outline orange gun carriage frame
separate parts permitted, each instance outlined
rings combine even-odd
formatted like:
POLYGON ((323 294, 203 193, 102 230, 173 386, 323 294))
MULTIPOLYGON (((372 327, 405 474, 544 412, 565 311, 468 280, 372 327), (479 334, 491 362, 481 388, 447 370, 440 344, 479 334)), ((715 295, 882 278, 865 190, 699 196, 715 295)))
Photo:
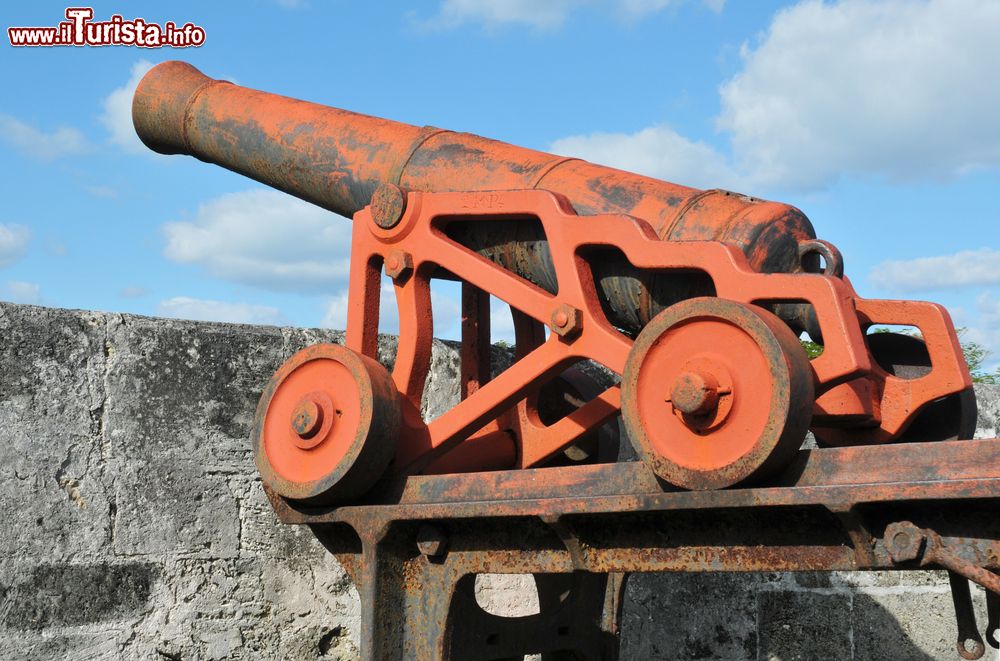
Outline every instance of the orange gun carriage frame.
POLYGON ((841 256, 796 208, 717 190, 704 191, 467 134, 410 125, 251 90, 209 78, 185 63, 165 62, 150 70, 136 90, 132 116, 142 142, 158 153, 194 155, 343 215, 354 215, 347 345, 318 344, 294 354, 267 383, 258 406, 251 437, 263 487, 281 522, 307 525, 356 582, 361 603, 360 648, 365 659, 517 658, 533 652, 556 658, 617 659, 624 585, 630 572, 849 571, 938 567, 949 571, 957 625, 956 649, 963 658, 981 658, 1000 628, 999 439, 966 440, 975 425, 975 398, 952 324, 944 310, 932 304, 860 299, 844 276, 841 256), (458 279, 462 284, 461 401, 435 420, 424 421, 420 404, 432 357, 431 279, 458 279), (530 571, 538 589, 539 613, 514 619, 495 616, 476 605, 475 574, 530 571), (400 320, 400 344, 391 375, 376 359, 382 270, 393 279, 400 320), (513 366, 492 376, 489 312, 491 296, 512 306, 516 343, 513 366), (987 588, 987 641, 978 632, 968 580, 987 588), (571 365, 598 362, 622 377, 599 383, 571 365), (916 326, 922 337, 867 331, 875 324, 916 326), (797 335, 805 329, 825 350, 810 361, 797 335), (630 461, 617 426, 619 415, 642 461, 630 461), (810 428, 821 446, 847 446, 798 450, 810 428))
MULTIPOLYGON (((393 474, 466 472, 538 466, 621 413, 637 450, 663 480, 688 489, 718 488, 761 478, 783 466, 800 447, 808 426, 828 445, 883 443, 897 439, 925 405, 971 388, 971 380, 951 319, 942 307, 931 303, 862 299, 839 273, 762 273, 752 270, 740 249, 714 241, 663 242, 645 220, 625 215, 578 216, 564 196, 539 190, 451 193, 404 192, 383 184, 370 205, 354 215, 346 348, 320 344, 297 353, 279 370, 265 390, 258 413, 257 462, 265 481, 282 496, 309 502, 342 501, 364 493, 390 466, 393 474), (636 269, 705 273, 711 278, 717 296, 688 299, 663 310, 633 339, 606 320, 588 261, 597 247, 620 249, 636 269), (451 222, 535 219, 544 229, 558 283, 557 294, 550 293, 448 237, 451 222), (439 276, 462 282, 461 402, 429 424, 421 418, 421 400, 430 365, 433 330, 430 281, 439 276), (550 425, 543 423, 536 404, 539 387, 581 360, 592 360, 623 376, 621 381, 550 425), (915 379, 889 374, 869 354, 864 332, 873 324, 910 325, 920 330, 932 369, 915 379), (510 304, 515 326, 515 362, 494 378, 489 377, 489 295, 510 304), (393 280, 399 315, 399 344, 391 377, 376 361, 382 267, 393 280), (822 331, 824 352, 809 362, 793 331, 768 310, 776 303, 810 304, 822 331)), ((812 241, 829 260, 840 259, 832 245, 812 241)))

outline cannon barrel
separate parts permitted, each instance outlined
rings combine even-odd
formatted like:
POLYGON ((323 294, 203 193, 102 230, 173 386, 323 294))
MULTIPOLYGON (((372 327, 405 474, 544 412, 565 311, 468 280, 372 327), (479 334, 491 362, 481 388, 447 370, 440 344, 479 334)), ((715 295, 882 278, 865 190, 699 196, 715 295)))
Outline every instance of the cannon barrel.
MULTIPOLYGON (((187 63, 173 61, 156 65, 140 82, 133 101, 133 119, 138 135, 147 146, 162 154, 187 154, 240 173, 346 217, 368 205, 377 186, 385 181, 407 190, 436 192, 543 189, 564 195, 580 215, 625 213, 647 220, 663 240, 715 240, 740 247, 754 268, 762 272, 794 272, 802 269, 798 243, 816 236, 810 222, 796 207, 719 190, 699 190, 583 161, 519 147, 466 133, 415 126, 253 90, 207 77, 187 63)), ((702 274, 653 274, 636 271, 623 255, 609 254, 591 261, 605 311, 614 324, 635 332, 664 307, 686 298, 713 293, 711 281, 702 274)), ((555 291, 555 278, 540 229, 534 226, 504 227, 470 228, 458 240, 547 290, 555 291)))

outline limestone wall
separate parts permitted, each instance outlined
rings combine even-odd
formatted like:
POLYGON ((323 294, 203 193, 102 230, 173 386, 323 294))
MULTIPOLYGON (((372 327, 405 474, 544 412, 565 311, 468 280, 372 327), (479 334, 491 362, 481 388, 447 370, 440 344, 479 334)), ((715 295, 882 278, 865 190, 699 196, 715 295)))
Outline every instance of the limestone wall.
MULTIPOLYGON (((315 341, 338 341, 339 332, 213 324, 0 304, 0 508, 0 659, 357 659, 358 595, 343 571, 305 529, 277 524, 256 477, 247 438, 258 394, 275 368, 292 352, 315 341)), ((629 583, 624 619, 624 659, 953 659, 954 624, 946 578, 937 573, 861 574, 639 575, 629 583)), ((457 357, 447 345, 436 345, 429 407, 440 411, 456 399, 457 357)), ((481 599, 496 604, 524 604, 526 581, 483 580, 481 599)), ((993 435, 998 414, 996 391, 982 391, 981 434, 993 435)), ((980 623, 985 620, 979 591, 980 623)))

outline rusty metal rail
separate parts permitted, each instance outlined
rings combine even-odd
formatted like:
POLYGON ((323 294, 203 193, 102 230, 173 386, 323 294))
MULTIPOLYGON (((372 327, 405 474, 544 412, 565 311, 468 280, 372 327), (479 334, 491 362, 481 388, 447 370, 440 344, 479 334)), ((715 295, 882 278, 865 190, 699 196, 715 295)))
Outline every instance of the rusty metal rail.
MULTIPOLYGON (((345 566, 359 587, 363 603, 362 644, 372 659, 490 659, 544 651, 577 655, 551 658, 615 659, 621 593, 629 572, 856 571, 944 567, 995 591, 1000 554, 1000 439, 804 450, 770 487, 705 491, 668 491, 643 462, 440 476, 411 476, 382 484, 367 500, 345 508, 304 507, 267 491, 282 523, 309 525, 345 566), (536 573, 542 607, 540 614, 513 621, 484 613, 476 604, 471 585, 476 573, 536 573), (900 549, 900 530, 934 542, 915 555, 900 549), (562 601, 550 597, 568 590, 573 598, 562 601)), ((980 636, 967 608, 959 622, 960 648, 968 659, 983 656, 982 638, 970 648, 961 645, 980 636)))

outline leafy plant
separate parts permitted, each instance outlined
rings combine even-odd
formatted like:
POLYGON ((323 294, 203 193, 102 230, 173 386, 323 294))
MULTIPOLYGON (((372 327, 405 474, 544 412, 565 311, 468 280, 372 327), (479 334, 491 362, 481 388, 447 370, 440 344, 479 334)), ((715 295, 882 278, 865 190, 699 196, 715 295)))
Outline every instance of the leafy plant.
MULTIPOLYGON (((1000 366, 991 372, 984 371, 983 365, 992 354, 990 350, 977 342, 971 341, 960 342, 962 348, 963 354, 968 366, 974 382, 995 385, 1000 384, 1000 366)), ((960 340, 967 330, 965 327, 957 329, 960 340)))
MULTIPOLYGON (((1000 385, 1000 367, 996 368, 991 372, 985 370, 984 365, 993 354, 988 348, 974 341, 962 341, 962 337, 966 334, 968 329, 963 327, 956 329, 964 357, 972 376, 973 382, 996 385, 1000 385)), ((822 354, 823 346, 807 339, 800 340, 810 360, 822 354)), ((873 332, 877 333, 896 332, 917 337, 921 336, 917 330, 902 330, 885 327, 878 327, 873 332)))
POLYGON ((817 357, 823 353, 823 346, 811 340, 805 339, 799 339, 806 352, 810 360, 817 357))

